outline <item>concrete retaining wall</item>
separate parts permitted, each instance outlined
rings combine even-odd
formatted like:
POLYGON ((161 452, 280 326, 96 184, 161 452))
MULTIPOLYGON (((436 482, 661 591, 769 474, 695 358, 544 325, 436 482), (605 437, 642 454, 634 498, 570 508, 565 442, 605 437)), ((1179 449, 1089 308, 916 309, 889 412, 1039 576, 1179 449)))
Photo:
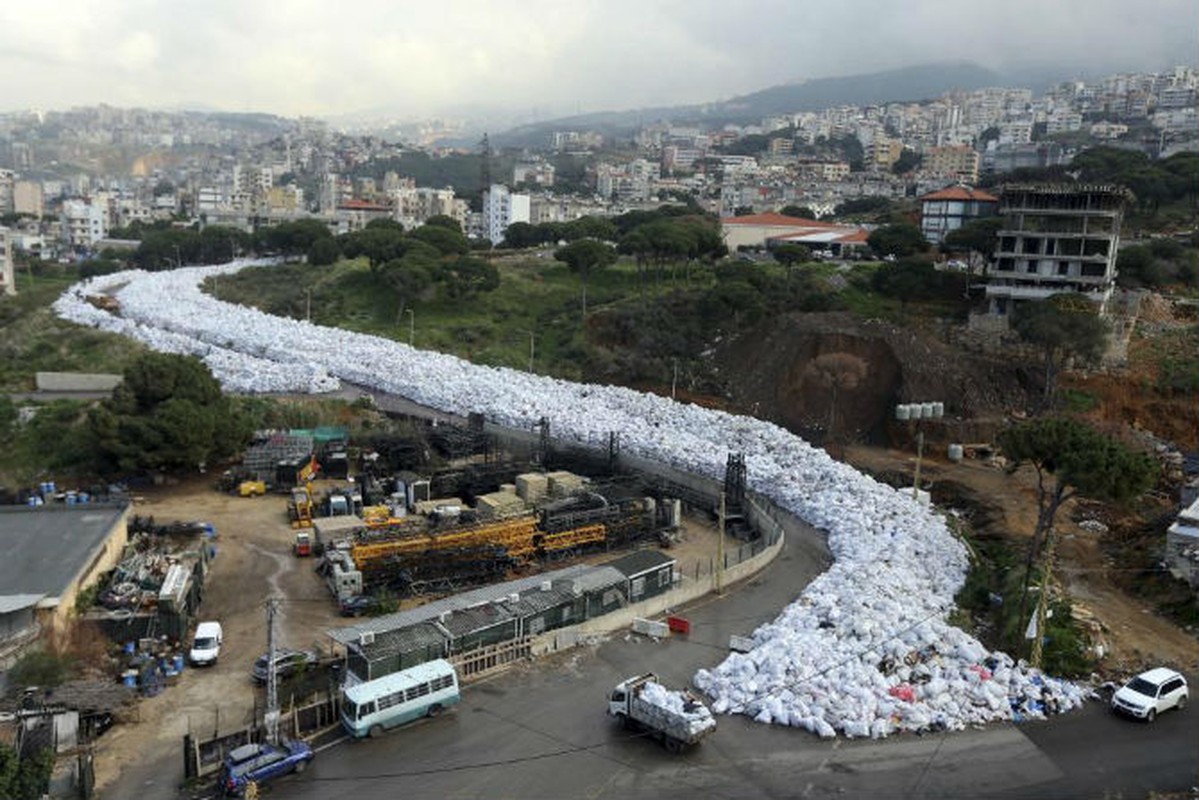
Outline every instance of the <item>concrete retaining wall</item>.
POLYGON ((109 392, 122 382, 124 376, 117 374, 50 372, 35 372, 36 387, 38 391, 63 392, 109 392))

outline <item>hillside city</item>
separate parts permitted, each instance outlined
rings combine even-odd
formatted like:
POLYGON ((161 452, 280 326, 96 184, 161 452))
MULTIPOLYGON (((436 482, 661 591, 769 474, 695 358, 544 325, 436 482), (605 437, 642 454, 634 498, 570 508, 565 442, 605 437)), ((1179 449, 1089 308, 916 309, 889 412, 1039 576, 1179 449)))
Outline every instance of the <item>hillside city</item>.
POLYGON ((754 94, 711 106, 579 116, 500 130, 467 119, 381 120, 349 128, 312 116, 92 106, 0 113, 0 542, 0 798, 395 797, 785 797, 833 792, 850 796, 1126 797, 1196 791, 1199 716, 1186 709, 1199 657, 1199 64, 1028 88, 1000 86, 762 116, 754 94))
POLYGON ((1021 169, 1065 165, 1081 149, 1098 143, 1138 150, 1159 158, 1199 148, 1196 102, 1199 70, 1183 65, 1165 73, 1119 74, 1095 82, 1063 81, 1039 96, 1021 87, 946 93, 933 100, 835 108, 765 118, 758 124, 710 129, 694 124, 649 123, 623 142, 591 130, 556 130, 541 149, 526 149, 455 175, 458 184, 406 175, 394 167, 407 154, 421 152, 434 162, 483 152, 479 147, 460 148, 339 133, 321 120, 98 107, 0 114, 0 214, 9 223, 5 239, 18 250, 47 259, 77 260, 100 251, 110 231, 157 220, 237 226, 246 230, 314 215, 339 234, 357 231, 373 218, 390 217, 411 228, 438 214, 453 217, 470 237, 499 244, 509 223, 563 222, 591 215, 612 216, 674 198, 691 198, 705 211, 724 217, 796 205, 827 218, 846 200, 865 197, 904 198, 1021 169), (487 215, 479 202, 484 188, 495 198, 487 215))

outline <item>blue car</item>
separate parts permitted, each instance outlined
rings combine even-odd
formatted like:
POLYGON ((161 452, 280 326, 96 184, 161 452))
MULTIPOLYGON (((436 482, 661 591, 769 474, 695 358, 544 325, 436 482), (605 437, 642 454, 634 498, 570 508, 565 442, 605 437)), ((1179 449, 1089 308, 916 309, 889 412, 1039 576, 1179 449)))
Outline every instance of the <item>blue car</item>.
POLYGON ((302 741, 282 740, 278 746, 267 743, 253 743, 244 745, 233 750, 226 756, 222 774, 222 783, 225 794, 229 796, 242 796, 248 783, 253 782, 260 785, 285 774, 302 772, 315 755, 309 745, 302 741))

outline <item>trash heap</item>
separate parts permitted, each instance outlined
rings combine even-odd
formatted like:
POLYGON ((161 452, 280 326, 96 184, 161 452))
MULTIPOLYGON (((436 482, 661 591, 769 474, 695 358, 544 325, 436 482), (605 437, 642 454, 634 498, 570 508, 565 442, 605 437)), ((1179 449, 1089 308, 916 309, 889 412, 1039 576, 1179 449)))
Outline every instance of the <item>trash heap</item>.
POLYGON ((684 691, 672 690, 652 680, 646 682, 641 688, 639 697, 649 704, 665 709, 685 722, 688 733, 696 735, 714 726, 715 722, 712 713, 706 706, 684 691))
POLYGON ((744 454, 748 487, 825 532, 835 562, 774 620, 753 632, 754 647, 694 676, 696 685, 711 697, 716 713, 744 713, 759 721, 801 727, 823 736, 885 736, 895 731, 952 730, 991 720, 1044 716, 1048 710, 1066 711, 1083 703, 1084 693, 1072 684, 1050 679, 1001 653, 992 653, 946 620, 968 568, 965 550, 935 511, 837 461, 776 425, 617 387, 573 383, 509 369, 475 365, 448 355, 420 351, 393 341, 269 315, 209 298, 198 289, 205 277, 239 270, 250 262, 156 273, 127 272, 96 278, 70 288, 54 306, 67 319, 137 337, 154 348, 200 355, 229 392, 321 391, 347 381, 405 397, 441 411, 463 415, 477 411, 498 424, 526 430, 546 416, 558 436, 578 442, 604 441, 610 431, 621 430, 624 451, 720 480, 729 453, 744 454), (86 301, 94 293, 115 293, 123 317, 116 318, 86 301))

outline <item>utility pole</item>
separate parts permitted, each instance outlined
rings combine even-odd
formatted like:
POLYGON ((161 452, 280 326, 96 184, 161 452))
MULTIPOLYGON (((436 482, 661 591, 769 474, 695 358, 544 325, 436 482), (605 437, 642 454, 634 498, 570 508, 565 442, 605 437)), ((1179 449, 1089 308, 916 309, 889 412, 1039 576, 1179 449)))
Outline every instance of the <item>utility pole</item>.
POLYGON ((905 422, 910 420, 915 422, 917 435, 917 454, 914 473, 914 483, 912 491, 913 500, 919 501, 920 474, 923 454, 924 438, 924 432, 921 423, 921 419, 941 419, 944 414, 944 404, 939 401, 936 402, 914 403, 897 405, 895 409, 896 419, 905 422))
POLYGON ((267 691, 266 708, 264 714, 264 721, 267 741, 272 744, 278 744, 278 732, 279 712, 277 690, 277 680, 275 658, 276 651, 275 642, 275 620, 278 608, 278 598, 272 597, 267 600, 266 606, 267 610, 268 645, 267 650, 267 691))
POLYGON ((410 308, 406 308, 405 313, 409 315, 410 328, 409 333, 409 346, 414 347, 414 310, 410 308))
POLYGON ((672 368, 671 397, 672 401, 676 399, 676 390, 678 374, 678 366, 677 359, 672 359, 672 368))
POLYGON ((305 289, 306 299, 306 321, 311 322, 311 288, 309 287, 305 289))

